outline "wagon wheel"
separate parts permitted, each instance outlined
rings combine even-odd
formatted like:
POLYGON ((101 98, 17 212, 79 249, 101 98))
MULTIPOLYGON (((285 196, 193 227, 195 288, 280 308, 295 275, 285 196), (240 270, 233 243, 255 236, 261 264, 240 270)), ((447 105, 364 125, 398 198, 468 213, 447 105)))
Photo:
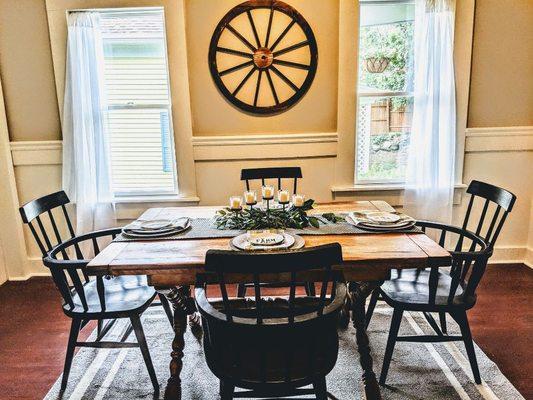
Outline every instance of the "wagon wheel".
POLYGON ((284 2, 275 0, 253 0, 242 3, 230 10, 222 19, 217 26, 212 37, 209 50, 209 65, 212 77, 221 93, 235 106, 247 112, 255 114, 276 114, 286 110, 298 102, 308 90, 316 73, 318 58, 317 44, 313 33, 308 23, 299 12, 284 2), (253 36, 253 40, 248 40, 245 36, 243 31, 239 32, 231 23, 242 14, 246 14, 253 36), (268 22, 265 30, 260 32, 252 14, 253 9, 265 9, 269 10, 268 22), (221 36, 226 30, 245 47, 246 51, 226 47, 219 45, 221 36), (306 49, 309 53, 309 63, 303 63, 286 60, 282 58, 299 49, 306 49), (228 68, 219 69, 216 57, 226 56, 242 58, 239 63, 228 68), (259 94, 262 86, 267 84, 270 89, 273 104, 263 105, 258 105, 259 94), (247 71, 234 87, 229 88, 221 78, 245 69, 247 71), (289 46, 283 44, 289 32, 298 29, 303 32, 305 39, 289 46), (289 21, 283 30, 275 37, 271 36, 273 26, 278 18, 282 18, 281 13, 289 17, 289 21), (283 68, 302 70, 307 73, 302 83, 294 82, 288 74, 283 72, 283 68), (247 85, 255 85, 250 88, 254 98, 246 99, 239 95, 247 85), (288 97, 280 98, 280 92, 289 93, 288 97), (283 88, 279 86, 284 84, 289 88, 283 88))

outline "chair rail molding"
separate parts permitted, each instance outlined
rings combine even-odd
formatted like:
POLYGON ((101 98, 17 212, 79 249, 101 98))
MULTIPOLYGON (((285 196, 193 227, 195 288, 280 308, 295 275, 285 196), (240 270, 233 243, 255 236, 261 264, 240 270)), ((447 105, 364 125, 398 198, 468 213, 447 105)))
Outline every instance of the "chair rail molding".
POLYGON ((533 126, 513 126, 509 127, 490 127, 466 128, 466 140, 465 153, 492 152, 500 152, 533 151, 533 126))
POLYGON ((193 136, 193 151, 195 161, 210 161, 233 160, 260 159, 266 160, 271 159, 305 158, 322 157, 336 157, 338 137, 337 131, 327 133, 299 133, 217 136, 193 136))
POLYGON ((13 164, 16 168, 18 166, 37 165, 58 165, 62 164, 62 141, 58 140, 53 140, 51 141, 18 141, 10 142, 11 151, 13 160, 13 164))

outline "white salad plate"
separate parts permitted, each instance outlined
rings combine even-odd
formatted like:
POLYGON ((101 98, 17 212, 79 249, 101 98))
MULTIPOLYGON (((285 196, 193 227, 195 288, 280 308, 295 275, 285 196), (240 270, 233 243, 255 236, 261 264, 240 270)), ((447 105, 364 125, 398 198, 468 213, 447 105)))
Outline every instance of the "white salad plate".
POLYGON ((235 237, 230 240, 230 244, 233 249, 243 251, 273 250, 277 250, 296 249, 301 248, 306 244, 303 238, 297 235, 293 235, 286 233, 281 234, 284 238, 283 242, 279 244, 275 245, 268 245, 264 246, 251 244, 249 236, 247 233, 235 237))

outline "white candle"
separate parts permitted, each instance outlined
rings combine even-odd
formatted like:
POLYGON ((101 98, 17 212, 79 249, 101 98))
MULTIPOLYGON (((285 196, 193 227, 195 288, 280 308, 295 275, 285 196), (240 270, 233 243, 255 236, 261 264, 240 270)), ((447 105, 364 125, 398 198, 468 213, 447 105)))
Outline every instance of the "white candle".
POLYGON ((235 210, 240 210, 242 207, 242 198, 239 196, 234 196, 230 197, 230 209, 235 210))
POLYGON ((278 202, 283 204, 284 203, 288 203, 290 198, 289 192, 286 190, 279 190, 278 193, 278 202))
POLYGON ((305 199, 305 195, 295 194, 293 196, 293 205, 296 207, 301 207, 304 205, 305 199))
POLYGON ((244 193, 244 199, 246 204, 249 205, 253 205, 257 203, 257 193, 254 191, 247 191, 245 192, 244 193))
POLYGON ((273 198, 274 196, 274 190, 273 186, 263 186, 262 189, 262 195, 263 199, 269 200, 273 198))

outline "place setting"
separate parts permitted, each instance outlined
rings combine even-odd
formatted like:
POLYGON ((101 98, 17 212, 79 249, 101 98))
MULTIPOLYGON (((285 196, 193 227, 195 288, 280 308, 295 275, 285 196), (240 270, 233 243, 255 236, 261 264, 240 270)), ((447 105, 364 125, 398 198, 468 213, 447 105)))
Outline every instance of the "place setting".
POLYGON ((231 248, 238 251, 261 251, 292 250, 301 248, 305 246, 305 241, 301 236, 285 232, 282 230, 262 230, 257 231, 250 231, 244 234, 242 234, 231 239, 230 244, 231 248))
POLYGON ((136 221, 128 225, 122 229, 122 235, 129 239, 151 239, 166 238, 181 233, 190 229, 191 225, 191 221, 189 217, 184 217, 171 220, 167 219, 162 219, 143 221, 136 221))
POLYGON ((415 219, 403 213, 382 211, 360 211, 356 212, 351 212, 346 215, 346 222, 360 229, 377 232, 383 232, 404 230, 408 230, 414 227, 416 223, 415 219))

